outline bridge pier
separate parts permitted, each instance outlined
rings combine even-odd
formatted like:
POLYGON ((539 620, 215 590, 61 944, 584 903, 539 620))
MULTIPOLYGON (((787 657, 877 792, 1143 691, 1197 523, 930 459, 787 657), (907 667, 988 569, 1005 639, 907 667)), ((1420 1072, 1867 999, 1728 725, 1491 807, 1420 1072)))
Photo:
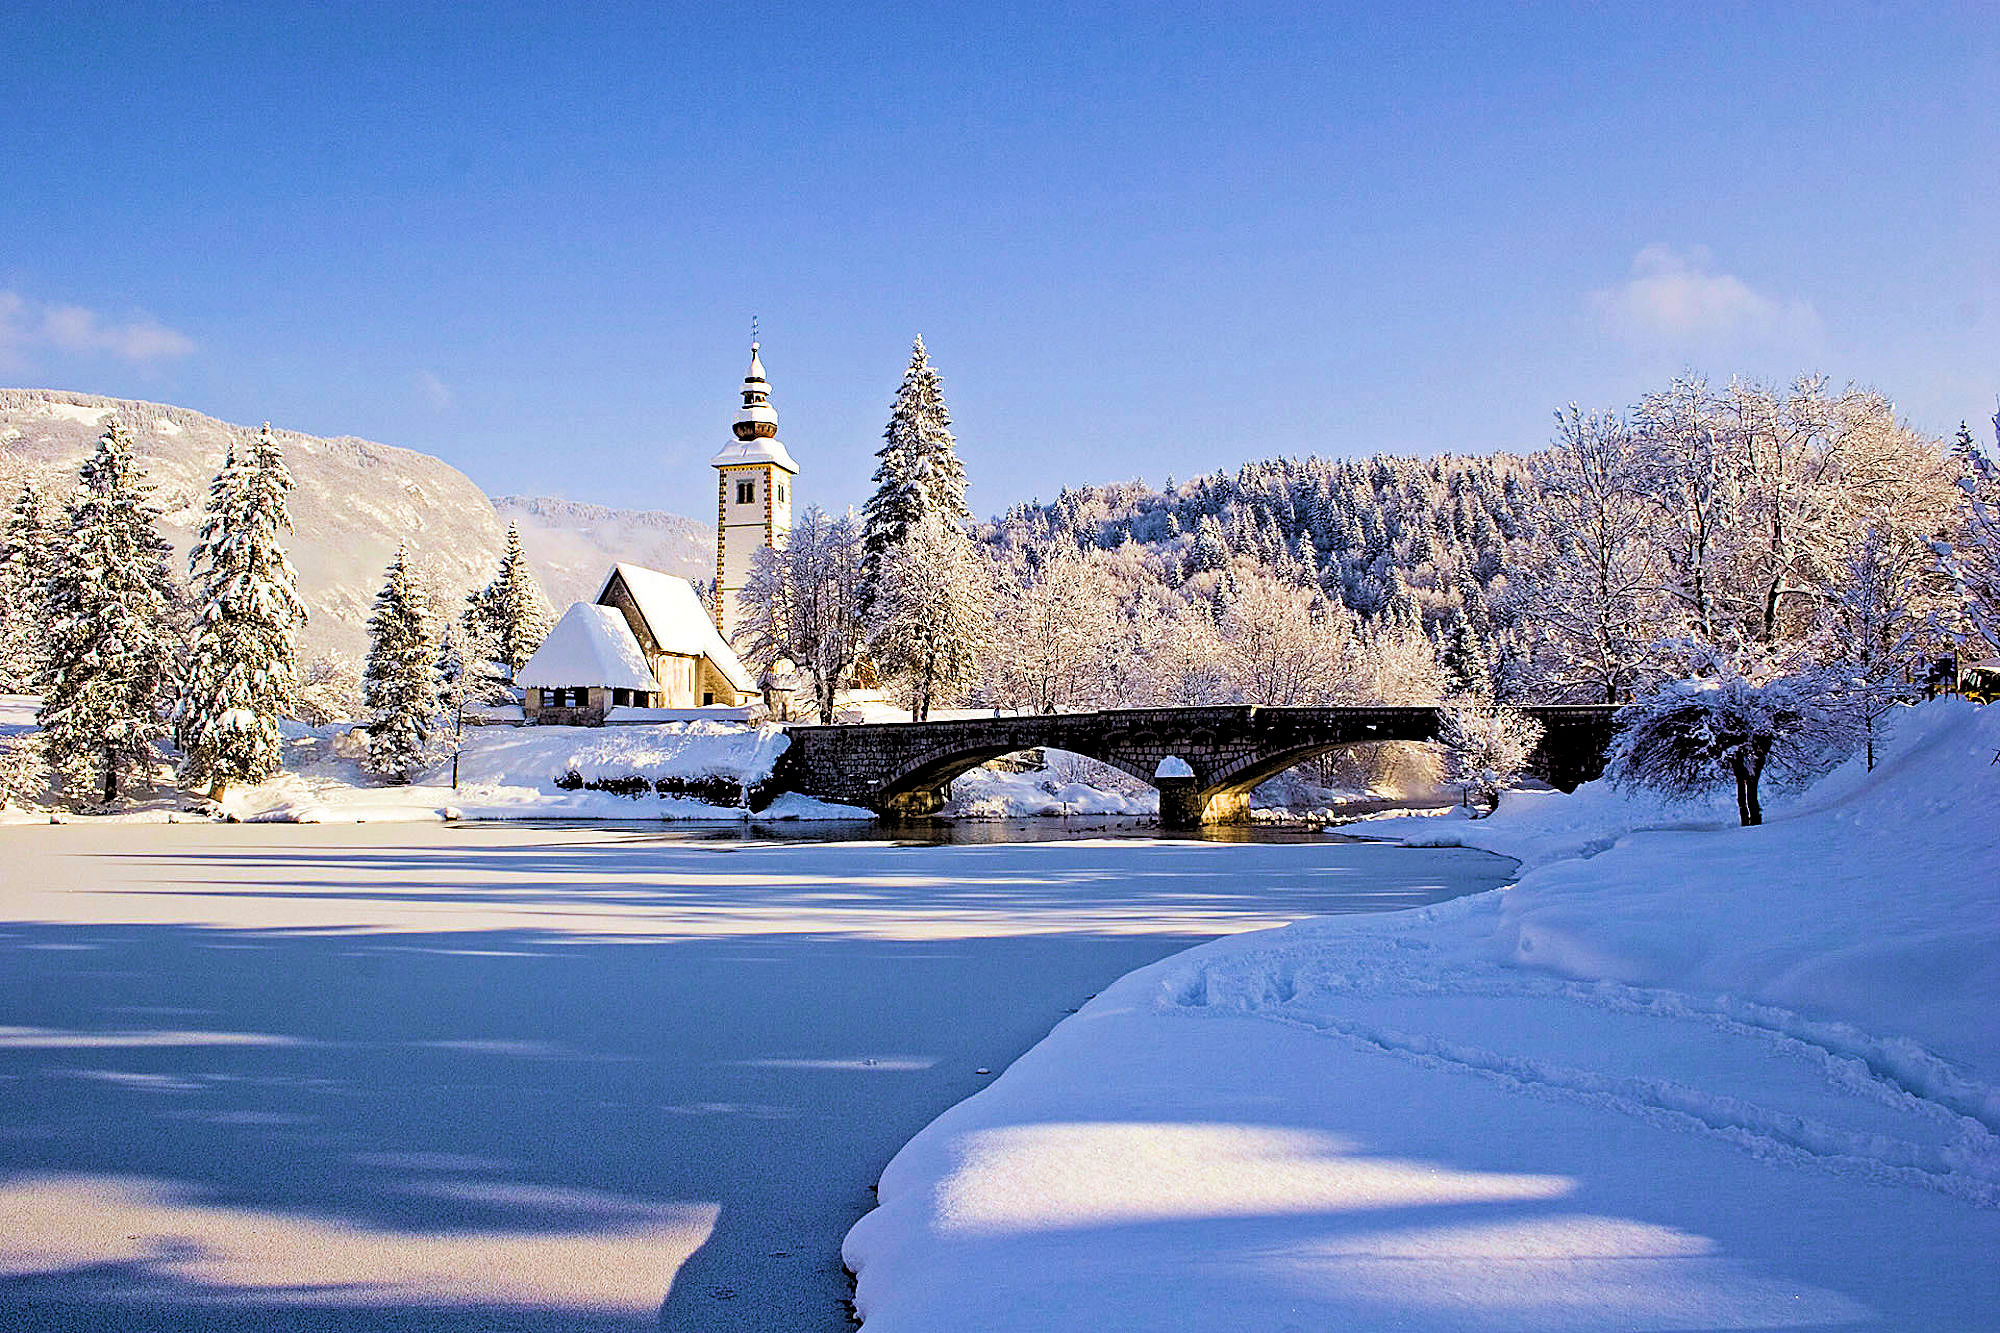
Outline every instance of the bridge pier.
POLYGON ((1252 793, 1248 790, 1223 790, 1203 792, 1199 788, 1199 779, 1192 777, 1158 777, 1153 781, 1160 794, 1160 822, 1163 829, 1196 829, 1207 824, 1237 822, 1247 818, 1252 793))
POLYGON ((892 821, 921 818, 933 815, 942 809, 949 800, 949 785, 937 788, 920 788, 893 794, 877 802, 874 807, 882 818, 892 821))

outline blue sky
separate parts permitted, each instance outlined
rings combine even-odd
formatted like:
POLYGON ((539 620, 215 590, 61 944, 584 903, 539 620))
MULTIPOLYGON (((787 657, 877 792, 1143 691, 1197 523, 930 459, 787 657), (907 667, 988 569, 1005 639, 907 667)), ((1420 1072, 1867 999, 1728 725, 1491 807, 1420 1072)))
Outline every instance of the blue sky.
POLYGON ((488 488, 706 514, 754 311, 806 501, 858 503, 911 336, 922 332, 942 373, 980 510, 1056 493, 1064 484, 1197 473, 1263 456, 1536 447, 1560 404, 1622 405, 1682 367, 1786 377, 1808 368, 1878 386, 1931 432, 1991 415, 2000 374, 2000 16, 1992 6, 1286 6, 746 6, 39 6, 15 2, 6 25, 7 110, 0 118, 0 381, 169 400, 228 419, 363 436, 438 453, 488 488))

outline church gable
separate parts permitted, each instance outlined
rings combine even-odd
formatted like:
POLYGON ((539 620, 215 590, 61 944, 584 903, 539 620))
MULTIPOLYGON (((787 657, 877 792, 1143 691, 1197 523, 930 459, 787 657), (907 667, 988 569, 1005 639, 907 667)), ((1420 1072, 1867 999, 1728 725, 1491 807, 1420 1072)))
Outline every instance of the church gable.
POLYGON ((649 661, 657 662, 664 654, 621 571, 615 569, 597 600, 598 604, 613 607, 623 615, 649 661))

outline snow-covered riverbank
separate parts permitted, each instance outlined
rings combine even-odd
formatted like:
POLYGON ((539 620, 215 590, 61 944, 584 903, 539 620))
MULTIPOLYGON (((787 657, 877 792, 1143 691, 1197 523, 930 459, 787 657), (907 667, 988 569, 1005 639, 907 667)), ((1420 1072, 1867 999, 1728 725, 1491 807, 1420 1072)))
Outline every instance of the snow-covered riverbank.
POLYGON ((1983 1326, 2000 1306, 2000 1029, 2000 767, 2000 712, 1948 701, 1908 714, 1876 774, 1850 764, 1758 830, 1593 789, 1522 801, 1486 822, 1417 820, 1368 828, 1498 849, 1528 863, 1518 887, 1394 917, 1322 919, 1218 942, 1137 971, 1106 991, 983 1091, 918 1134, 883 1174, 879 1206, 845 1244, 868 1331, 1001 1328, 1604 1329, 1983 1326))

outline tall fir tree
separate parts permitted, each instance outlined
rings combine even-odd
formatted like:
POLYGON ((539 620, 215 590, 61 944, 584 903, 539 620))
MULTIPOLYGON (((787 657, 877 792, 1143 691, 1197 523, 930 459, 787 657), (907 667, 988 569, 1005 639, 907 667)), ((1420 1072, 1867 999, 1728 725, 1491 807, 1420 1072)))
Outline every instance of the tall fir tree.
POLYGON ((32 478, 25 480, 8 513, 4 532, 0 532, 0 688, 20 694, 40 691, 47 663, 49 581, 55 566, 55 531, 49 517, 48 504, 39 486, 32 478))
POLYGON ((939 377, 931 365, 921 336, 914 341, 911 360, 897 393, 872 480, 877 488, 863 509, 863 555, 872 580, 886 551, 902 542, 912 525, 926 514, 937 514, 946 522, 965 530, 972 524, 965 498, 966 478, 958 456, 939 377))
POLYGON ((182 751, 181 780, 219 799, 229 785, 262 782, 277 772, 281 761, 280 717, 293 706, 298 688, 296 637, 307 616, 281 538, 291 530, 287 499, 294 483, 268 423, 241 448, 233 444, 210 488, 205 515, 188 560, 198 605, 190 652, 174 716, 175 730, 182 751))
POLYGON ((114 421, 81 469, 78 487, 63 512, 54 568, 48 582, 49 652, 40 717, 48 763, 67 780, 93 784, 107 804, 117 799, 129 776, 149 780, 155 741, 165 734, 161 708, 176 653, 169 643, 177 594, 167 562, 171 547, 155 528, 159 515, 137 469, 132 442, 122 423, 114 421))
POLYGON ((370 618, 371 642, 364 670, 364 696, 375 717, 367 725, 369 767, 375 772, 406 783, 433 758, 432 748, 440 709, 440 688, 437 644, 433 641, 429 597, 409 568, 405 551, 399 546, 370 618))
POLYGON ((551 609, 528 564, 522 548, 517 524, 510 523, 504 553, 494 580, 485 587, 470 594, 463 622, 473 654, 504 668, 504 681, 510 685, 514 676, 545 639, 552 623, 551 609))

